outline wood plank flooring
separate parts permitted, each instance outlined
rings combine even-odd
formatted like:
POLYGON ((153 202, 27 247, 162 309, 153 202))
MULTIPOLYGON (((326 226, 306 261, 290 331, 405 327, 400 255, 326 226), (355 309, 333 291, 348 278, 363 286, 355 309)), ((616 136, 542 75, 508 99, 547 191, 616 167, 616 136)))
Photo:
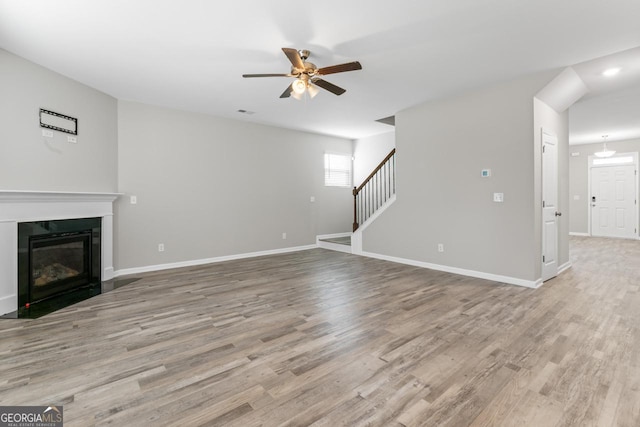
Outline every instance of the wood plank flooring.
POLYGON ((65 426, 189 426, 206 425, 245 426, 640 426, 640 241, 571 238, 573 268, 534 290, 319 249, 143 275, 134 283, 35 320, 13 319, 0 321, 0 405, 64 405, 65 426))

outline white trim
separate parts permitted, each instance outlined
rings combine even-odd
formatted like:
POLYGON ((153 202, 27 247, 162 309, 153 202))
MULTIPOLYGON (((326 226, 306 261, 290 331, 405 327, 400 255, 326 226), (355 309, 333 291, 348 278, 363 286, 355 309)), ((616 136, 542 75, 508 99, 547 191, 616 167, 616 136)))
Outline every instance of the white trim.
POLYGON ((122 193, 116 193, 37 191, 0 190, 0 315, 18 310, 18 274, 17 269, 18 223, 25 222, 101 217, 101 280, 107 280, 112 277, 113 267, 113 203, 122 193))
POLYGON ((572 265, 570 261, 568 261, 560 266, 559 266, 558 270, 558 274, 560 274, 569 269, 573 266, 572 265))
POLYGON ((637 166, 638 164, 638 152, 627 152, 625 153, 617 153, 612 156, 606 159, 614 159, 622 157, 632 157, 632 162, 621 163, 617 164, 614 163, 610 164, 595 164, 593 162, 599 158, 594 155, 588 155, 588 169, 594 168, 605 167, 618 166, 622 166, 630 164, 637 166))
MULTIPOLYGON (((597 157, 594 155, 589 155, 588 158, 587 172, 588 178, 588 212, 588 225, 590 233, 592 232, 591 195, 592 194, 591 187, 592 187, 591 176, 592 168, 601 168, 621 166, 625 166, 629 164, 594 165, 593 162, 597 157)), ((610 158, 629 156, 633 157, 633 162, 631 163, 635 168, 636 202, 640 201, 640 175, 638 174, 639 162, 639 152, 630 152, 626 153, 617 153, 610 158)), ((636 222, 635 226, 636 232, 634 237, 625 237, 623 238, 640 240, 640 204, 636 203, 636 222)), ((614 236, 601 236, 604 237, 612 237, 617 238, 614 236)))
POLYGON ((178 262, 140 267, 130 268, 118 270, 114 271, 114 277, 118 277, 126 275, 136 274, 179 268, 203 265, 241 259, 280 254, 313 249, 317 248, 317 245, 307 245, 305 246, 301 246, 270 250, 239 254, 203 259, 178 262))
POLYGON ((353 185, 354 166, 353 163, 353 153, 345 153, 339 152, 325 151, 323 156, 324 168, 324 177, 323 179, 324 187, 347 188, 351 189, 353 185), (328 185, 326 180, 327 174, 327 156, 335 156, 348 157, 350 161, 349 162, 349 175, 348 179, 349 183, 348 185, 328 185))
POLYGON ((365 229, 369 226, 385 211, 395 202, 397 198, 395 193, 381 206, 361 225, 358 228, 352 235, 351 244, 351 253, 355 254, 360 255, 364 254, 362 247, 362 234, 365 229))
POLYGON ((12 294, 14 295, 9 295, 0 297, 0 313, 5 314, 10 313, 15 311, 18 304, 18 299, 16 294, 12 294))
POLYGON ((12 190, 0 190, 0 201, 5 202, 58 202, 81 201, 83 202, 100 201, 112 202, 125 193, 110 193, 88 192, 68 192, 46 191, 34 191, 12 190))
POLYGON ((347 253, 352 253, 351 245, 347 245, 329 242, 320 241, 323 239, 329 239, 334 238, 347 237, 353 234, 349 232, 345 232, 343 233, 336 233, 332 234, 320 235, 316 236, 316 245, 321 248, 342 252, 347 253))
POLYGON ((506 276, 498 275, 482 272, 435 264, 419 261, 373 253, 363 252, 360 255, 372 258, 394 262, 418 267, 447 272, 460 275, 472 277, 520 286, 536 289, 543 283, 541 279, 534 281, 527 280, 506 276))
POLYGON ((320 239, 324 239, 337 238, 350 236, 353 233, 349 232, 344 232, 342 233, 338 233, 321 235, 317 235, 316 238, 316 242, 319 242, 320 239))
POLYGON ((590 237, 592 236, 588 233, 576 232, 570 232, 569 235, 572 236, 590 237))
POLYGON ((558 149, 559 143, 558 138, 556 133, 542 126, 541 131, 541 193, 540 208, 541 241, 542 245, 540 249, 541 272, 542 280, 548 280, 558 275, 559 235, 559 226, 557 217, 559 208, 559 186, 558 188, 559 176, 558 149), (555 230, 553 234, 555 239, 554 243, 554 261, 546 264, 545 259, 550 254, 544 253, 548 240, 554 240, 554 239, 548 236, 545 225, 546 214, 548 207, 545 207, 545 197, 551 196, 545 193, 546 183, 551 183, 556 185, 554 191, 555 195, 554 206, 555 210, 554 225, 555 230), (545 160, 545 150, 546 146, 555 146, 555 156, 552 160, 547 155, 545 160), (556 178, 554 183, 545 171, 549 171, 548 165, 551 160, 555 162, 552 178, 556 178))

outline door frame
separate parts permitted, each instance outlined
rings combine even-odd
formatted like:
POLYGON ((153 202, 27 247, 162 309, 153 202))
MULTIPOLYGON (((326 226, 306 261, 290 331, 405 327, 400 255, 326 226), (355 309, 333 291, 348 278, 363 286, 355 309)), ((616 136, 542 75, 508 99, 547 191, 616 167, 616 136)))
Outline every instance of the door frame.
POLYGON ((633 165, 635 168, 635 185, 636 215, 636 222, 635 227, 636 231, 634 239, 640 240, 640 174, 638 173, 639 167, 639 152, 630 152, 626 153, 617 153, 606 159, 614 159, 622 157, 633 157, 633 163, 616 163, 600 165, 594 165, 594 160, 600 159, 594 155, 588 155, 587 169, 588 189, 587 203, 588 221, 588 232, 589 236, 593 236, 592 229, 592 211, 591 207, 592 181, 591 176, 592 172, 592 168, 612 167, 614 166, 633 165))
POLYGON ((559 247, 559 229, 558 216, 560 199, 559 184, 559 141, 556 133, 542 126, 540 135, 541 149, 541 205, 541 259, 541 279, 543 282, 551 279, 559 274, 560 267, 558 263, 559 247), (555 269, 551 270, 548 264, 545 263, 545 257, 546 253, 545 249, 547 236, 545 230, 545 206, 544 202, 545 192, 545 157, 544 153, 545 147, 545 142, 555 146, 556 155, 555 162, 555 190, 556 194, 555 207, 556 214, 555 219, 555 269), (546 141, 549 137, 552 141, 546 141))

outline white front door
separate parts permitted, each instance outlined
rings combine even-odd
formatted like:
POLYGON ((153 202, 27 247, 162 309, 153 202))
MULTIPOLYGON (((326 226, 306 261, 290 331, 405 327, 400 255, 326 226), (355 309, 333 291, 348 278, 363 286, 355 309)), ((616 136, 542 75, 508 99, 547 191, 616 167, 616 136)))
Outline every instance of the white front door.
POLYGON ((543 129, 542 134, 542 234, 542 280, 545 281, 554 277, 558 274, 558 263, 557 259, 558 245, 558 224, 557 219, 561 214, 558 210, 558 170, 557 137, 553 134, 543 129))
POLYGON ((591 232, 592 236, 606 237, 633 238, 637 237, 636 228, 637 220, 635 165, 591 167, 591 198, 590 202, 591 208, 591 232))

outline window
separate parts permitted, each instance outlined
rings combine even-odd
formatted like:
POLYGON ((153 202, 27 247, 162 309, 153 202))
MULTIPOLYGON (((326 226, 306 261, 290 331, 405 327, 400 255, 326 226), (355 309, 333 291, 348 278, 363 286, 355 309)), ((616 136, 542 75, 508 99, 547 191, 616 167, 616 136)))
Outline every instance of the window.
POLYGON ((347 187, 351 187, 351 155, 325 153, 325 186, 347 187))
POLYGON ((634 159, 632 156, 621 156, 623 157, 600 158, 594 158, 593 161, 593 165, 611 165, 618 164, 633 163, 634 159))

